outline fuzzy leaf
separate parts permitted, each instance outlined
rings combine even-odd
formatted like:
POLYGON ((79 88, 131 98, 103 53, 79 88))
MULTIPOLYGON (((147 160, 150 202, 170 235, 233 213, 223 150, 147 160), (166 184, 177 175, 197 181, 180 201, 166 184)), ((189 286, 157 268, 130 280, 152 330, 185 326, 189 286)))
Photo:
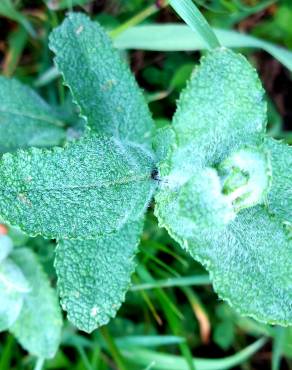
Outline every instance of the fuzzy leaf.
POLYGON ((156 195, 156 206, 155 213, 159 220, 160 226, 166 227, 169 231, 171 235, 184 246, 184 240, 194 235, 199 235, 207 230, 212 233, 215 230, 223 227, 236 217, 233 209, 232 204, 228 197, 221 193, 221 186, 219 177, 214 169, 208 168, 198 173, 183 184, 178 183, 175 188, 170 189, 165 187, 156 195))
POLYGON ((108 322, 110 318, 114 316, 124 300, 126 292, 130 284, 131 276, 135 267, 135 256, 139 239, 142 229, 143 222, 137 222, 135 223, 129 223, 117 232, 106 237, 102 237, 95 240, 64 240, 59 242, 56 253, 55 265, 58 277, 58 287, 62 306, 68 313, 68 319, 80 329, 89 332, 108 322))
POLYGON ((182 173, 186 176, 192 176, 195 167, 211 167, 215 166, 230 155, 244 146, 257 146, 261 144, 266 122, 266 104, 263 98, 264 92, 255 70, 250 65, 244 57, 224 48, 211 51, 207 56, 202 58, 201 65, 195 69, 188 85, 182 93, 178 103, 178 107, 174 117, 172 126, 176 133, 178 145, 173 154, 172 163, 172 172, 176 171, 182 173))
POLYGON ((269 210, 284 221, 292 223, 292 151, 292 147, 273 139, 267 139, 267 148, 271 151, 272 173, 273 177, 271 190, 268 195, 268 206, 269 210))
POLYGON ((10 259, 5 259, 0 265, 0 331, 8 330, 16 320, 20 313, 23 303, 24 294, 30 291, 30 287, 27 281, 19 267, 10 259))
POLYGON ((0 77, 0 154, 6 152, 14 151, 19 148, 26 148, 32 146, 47 147, 61 144, 65 138, 65 132, 62 127, 62 123, 52 108, 43 101, 33 90, 17 81, 12 79, 8 79, 4 77, 0 77))
POLYGON ((61 336, 62 319, 57 297, 54 290, 50 286, 49 281, 35 255, 28 249, 22 248, 14 251, 12 255, 13 260, 22 270, 31 287, 31 291, 24 296, 23 306, 19 315, 16 321, 10 330, 17 338, 21 345, 30 353, 39 357, 48 358, 52 358, 55 354, 58 348, 60 342, 61 336))
POLYGON ((292 256, 292 242, 283 226, 281 221, 271 216, 263 206, 257 206, 241 211, 237 216, 225 229, 211 234, 206 231, 204 236, 196 240, 194 238, 184 241, 187 249, 195 259, 200 261, 210 271, 215 291, 241 314, 251 316, 260 321, 271 324, 292 325, 292 291, 291 286, 292 266, 291 262, 292 256))
POLYGON ((282 195, 286 194, 275 213, 287 216, 289 198, 289 158, 281 168, 274 157, 270 162, 269 148, 263 148, 266 114, 262 88, 255 72, 243 57, 224 49, 217 49, 206 56, 195 73, 180 100, 178 110, 174 118, 173 126, 177 139, 177 144, 173 146, 172 152, 160 166, 161 188, 156 197, 157 202, 155 212, 158 217, 160 225, 166 227, 173 238, 177 241, 210 271, 215 289, 222 298, 226 300, 242 314, 249 315, 263 322, 287 325, 292 323, 291 259, 292 255, 292 242, 280 219, 270 214, 265 204, 268 197, 271 209, 282 195), (228 207, 224 203, 225 197, 232 201, 233 209, 237 215, 224 221, 228 207), (206 175, 212 170, 214 183, 217 175, 222 187, 220 191, 206 175), (271 165, 272 167, 272 188, 277 189, 277 195, 268 195, 271 181, 271 165))
POLYGON ((60 27, 54 30, 50 37, 50 47, 56 55, 55 62, 64 79, 65 84, 70 88, 74 99, 81 109, 81 114, 87 118, 88 125, 99 133, 150 146, 150 140, 153 123, 148 108, 140 91, 126 63, 122 61, 118 51, 113 48, 111 41, 103 29, 97 22, 92 22, 86 15, 79 13, 70 13, 60 27))
POLYGON ((9 258, 4 261, 3 260, 0 266, 0 272, 1 276, 0 279, 2 283, 8 291, 23 293, 27 293, 31 290, 29 282, 27 280, 23 274, 20 268, 9 258))
POLYGON ((99 235, 112 232, 118 229, 128 221, 138 219, 143 213, 148 204, 156 183, 151 179, 152 159, 149 153, 136 146, 124 146, 114 139, 95 136, 90 136, 70 144, 63 148, 56 148, 52 150, 33 149, 26 151, 20 151, 15 154, 5 154, 0 165, 0 176, 1 180, 0 195, 0 213, 3 218, 10 223, 18 226, 30 235, 41 234, 49 238, 94 238, 99 235))
POLYGON ((13 245, 12 241, 10 237, 6 235, 1 235, 0 233, 0 263, 4 260, 5 260, 12 250, 13 249, 13 245))
POLYGON ((256 195, 249 191, 249 183, 237 185, 245 192, 241 196, 238 208, 263 201, 262 193, 266 192, 268 185, 269 171, 266 156, 258 147, 262 144, 266 118, 266 105, 263 99, 263 90, 255 71, 243 57, 229 50, 222 48, 213 51, 203 58, 200 66, 195 70, 187 87, 180 98, 172 126, 177 138, 166 158, 159 166, 161 181, 161 186, 156 198, 156 207, 155 211, 161 226, 165 227, 184 245, 184 238, 203 232, 212 225, 216 228, 223 227, 235 217, 232 207, 235 200, 234 195, 238 194, 237 189, 232 189, 229 199, 224 196, 224 190, 223 186, 226 176, 234 178, 233 170, 238 168, 238 175, 243 178, 245 173, 248 174, 247 181, 251 181, 260 174, 262 189, 256 189, 256 195), (187 199, 192 209, 182 206, 181 198, 187 199), (234 163, 227 172, 228 163, 234 163), (189 227, 185 228, 187 224, 187 218, 189 227), (249 174, 247 168, 251 169, 249 174))
POLYGON ((155 154, 156 154, 157 162, 163 164, 167 160, 176 144, 176 136, 174 131, 170 125, 157 129, 155 135, 154 135, 152 144, 155 154))

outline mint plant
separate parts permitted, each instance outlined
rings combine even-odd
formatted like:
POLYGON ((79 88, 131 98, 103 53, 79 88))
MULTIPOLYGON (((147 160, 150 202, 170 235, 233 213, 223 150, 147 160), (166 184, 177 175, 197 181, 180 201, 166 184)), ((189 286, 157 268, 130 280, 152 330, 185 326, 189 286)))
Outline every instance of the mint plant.
MULTIPOLYGON (((0 164, 0 216, 8 223, 18 227, 30 236, 41 235, 58 241, 55 260, 61 306, 67 312, 69 320, 79 329, 90 332, 109 321, 114 316, 124 300, 136 264, 135 257, 143 227, 144 215, 151 200, 155 199, 155 213, 159 223, 193 258, 202 263, 209 272, 216 292, 240 313, 266 323, 285 325, 292 325, 292 301, 291 278, 292 267, 291 216, 292 153, 290 147, 265 135, 267 115, 263 89, 255 70, 244 57, 220 46, 204 56, 181 95, 171 126, 156 131, 151 115, 134 78, 102 28, 83 14, 71 13, 50 36, 50 47, 55 54, 55 63, 86 124, 86 130, 82 138, 51 149, 34 147, 62 145, 66 131, 58 123, 58 116, 34 93, 14 80, 0 79, 0 94, 4 96, 0 114, 8 128, 2 131, 0 147, 2 152, 13 151, 17 148, 25 148, 2 156, 0 164), (26 135, 18 136, 20 124, 26 135), (31 132, 36 136, 30 142, 31 132)), ((36 284, 30 273, 30 265, 36 266, 36 259, 28 250, 12 252, 12 261, 19 265, 26 281, 36 284)), ((20 339, 32 313, 23 309, 10 315, 2 329, 10 328, 20 339), (19 323, 24 320, 22 325, 12 324, 16 317, 19 323)), ((18 305, 8 301, 29 297, 28 286, 23 281, 17 291, 7 298, 7 306, 11 305, 17 310, 18 305)), ((48 322, 60 323, 58 311, 47 303, 48 322)), ((43 301, 50 302, 52 294, 46 295, 45 289, 41 291, 43 301)), ((35 273, 40 275, 39 283, 43 278, 37 267, 35 273)), ((24 347, 31 349, 23 339, 24 347)))

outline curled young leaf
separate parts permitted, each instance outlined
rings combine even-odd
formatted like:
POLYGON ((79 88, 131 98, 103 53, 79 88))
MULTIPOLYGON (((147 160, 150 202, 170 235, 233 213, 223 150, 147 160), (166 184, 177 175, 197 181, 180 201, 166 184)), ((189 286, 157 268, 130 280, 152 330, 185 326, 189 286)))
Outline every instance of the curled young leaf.
POLYGON ((262 148, 246 147, 234 153, 229 157, 219 164, 219 173, 223 181, 223 193, 228 195, 229 199, 233 201, 234 208, 237 212, 244 208, 248 208, 258 204, 263 204, 270 189, 272 174, 272 172, 269 153, 262 148))

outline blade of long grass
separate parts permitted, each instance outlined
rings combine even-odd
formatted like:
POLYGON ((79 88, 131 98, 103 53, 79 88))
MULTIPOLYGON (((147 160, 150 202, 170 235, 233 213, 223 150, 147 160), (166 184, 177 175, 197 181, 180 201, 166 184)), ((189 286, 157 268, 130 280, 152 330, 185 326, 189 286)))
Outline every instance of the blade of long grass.
POLYGON ((28 20, 23 14, 16 9, 12 1, 10 0, 1 0, 0 3, 0 15, 8 18, 12 20, 17 22, 23 26, 32 37, 36 37, 36 33, 30 22, 28 20))
MULTIPOLYGON (((148 294, 142 289, 140 292, 141 295, 143 300, 144 300, 146 304, 153 316, 158 325, 162 325, 163 324, 162 320, 156 310, 154 305, 151 300, 148 294)), ((136 276, 133 276, 133 280, 134 282, 138 280, 136 276)))
POLYGON ((181 337, 182 336, 168 335, 153 335, 137 336, 132 335, 134 336, 129 336, 119 337, 115 339, 116 343, 118 347, 123 348, 121 347, 128 348, 129 346, 142 347, 153 347, 178 344, 185 342, 185 338, 181 337))
MULTIPOLYGON (((177 24, 165 24, 163 25, 146 25, 134 27, 127 30, 118 36, 114 41, 116 47, 122 49, 133 49, 157 51, 195 51, 205 49, 206 47, 203 41, 198 37, 194 37, 194 34, 188 26, 177 24)), ((264 50, 278 60, 292 72, 292 52, 286 49, 269 42, 236 31, 217 29, 213 29, 222 46, 232 48, 254 48, 264 50)))
POLYGON ((212 29, 195 4, 190 0, 170 0, 169 3, 180 16, 193 31, 195 31, 206 45, 208 49, 215 48, 221 46, 215 34, 212 29))
POLYGON ((114 360, 119 370, 127 370, 127 366, 125 365, 123 357, 113 338, 109 332, 107 326, 104 326, 99 329, 103 337, 110 352, 110 353, 114 360))
MULTIPOLYGON (((133 27, 128 29, 114 38, 114 46, 122 50, 127 49, 157 51, 196 51, 206 49, 204 42, 199 38, 194 38, 194 32, 187 26, 173 23, 160 25, 152 24, 133 27)), ((249 48, 262 49, 271 55, 280 62, 288 69, 292 72, 292 52, 274 44, 246 34, 231 30, 214 29, 214 31, 220 41, 221 45, 230 48, 249 48)), ((35 87, 41 87, 47 85, 61 75, 55 67, 51 67, 41 75, 34 83, 35 87)))
POLYGON ((190 287, 184 286, 181 289, 185 294, 199 323, 200 333, 201 339, 204 344, 206 344, 210 341, 211 326, 209 318, 207 312, 199 298, 196 294, 190 287))
POLYGON ((273 342, 272 359, 272 370, 280 370, 281 362, 281 358, 283 353, 283 349, 285 342, 285 328, 281 327, 276 327, 275 330, 275 334, 273 342))
POLYGON ((6 77, 12 76, 18 64, 24 49, 28 40, 28 34, 25 29, 21 26, 14 31, 10 34, 8 42, 9 47, 4 59, 3 64, 3 75, 8 76, 6 77))
MULTIPOLYGON (((160 353, 154 351, 132 347, 131 349, 121 349, 124 356, 136 364, 142 366, 147 366, 151 363, 153 363, 152 370, 188 370, 188 366, 185 361, 185 359, 181 356, 172 355, 160 353)), ((261 349, 266 342, 266 338, 261 338, 234 355, 218 359, 211 359, 193 358, 193 363, 197 370, 227 370, 243 363, 253 355, 260 349, 261 349)))
POLYGON ((133 291, 144 290, 159 288, 177 287, 182 286, 195 286, 206 285, 210 284, 210 279, 208 275, 204 274, 205 275, 198 275, 185 277, 171 278, 161 280, 157 280, 152 282, 134 285, 129 289, 133 291))
MULTIPOLYGON (((175 311, 176 308, 175 305, 167 295, 160 289, 156 289, 155 293, 162 309, 166 317, 169 326, 171 330, 175 336, 183 336, 183 331, 181 323, 183 316, 182 314, 178 315, 175 311)), ((179 343, 179 347, 182 355, 183 355, 182 360, 188 370, 196 370, 196 366, 194 364, 192 360, 192 355, 187 342, 179 343)), ((155 281, 151 275, 143 265, 138 265, 137 271, 141 277, 145 280, 149 282, 155 281)))
POLYGON ((10 334, 8 334, 8 335, 6 338, 5 345, 3 345, 3 347, 1 351, 0 362, 0 369, 3 370, 8 370, 11 368, 10 365, 11 361, 13 357, 13 351, 15 343, 15 341, 14 337, 10 334))
POLYGON ((115 29, 109 32, 111 37, 115 37, 126 30, 127 29, 136 25, 140 23, 147 18, 152 15, 156 13, 159 9, 159 7, 155 5, 157 4, 153 4, 148 7, 144 9, 133 17, 115 29))
POLYGON ((74 6, 80 6, 87 5, 92 0, 62 0, 58 1, 52 0, 48 0, 45 2, 48 8, 52 10, 73 9, 71 8, 74 6))
POLYGON ((41 87, 46 85, 50 83, 60 76, 60 74, 56 67, 53 66, 48 69, 38 77, 34 83, 34 86, 37 87, 41 87))

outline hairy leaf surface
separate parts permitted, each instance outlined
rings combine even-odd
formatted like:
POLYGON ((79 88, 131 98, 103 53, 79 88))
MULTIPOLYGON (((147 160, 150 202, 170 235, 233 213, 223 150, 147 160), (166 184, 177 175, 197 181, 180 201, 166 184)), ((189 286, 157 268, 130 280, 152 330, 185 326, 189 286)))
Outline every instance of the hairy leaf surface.
MULTIPOLYGON (((202 232, 211 225, 223 226, 233 219, 233 211, 230 207, 233 200, 231 194, 229 200, 220 193, 220 183, 224 183, 224 178, 220 178, 219 168, 221 163, 229 159, 235 153, 239 154, 235 157, 243 160, 245 152, 262 144, 266 118, 266 105, 263 99, 263 90, 255 71, 243 57, 224 48, 220 48, 213 51, 203 58, 200 66, 195 70, 187 87, 180 98, 172 126, 177 139, 166 159, 159 166, 161 181, 161 188, 156 197, 156 214, 161 225, 166 227, 178 236, 183 244, 186 231, 183 226, 188 218, 193 225, 188 231, 188 238, 190 230, 195 234, 202 232), (182 192, 185 199, 193 199, 193 205, 192 210, 181 211, 181 202, 182 192), (194 182, 194 178, 200 179, 200 191, 196 191, 195 186, 187 185, 194 182), (213 172, 212 179, 203 186, 205 175, 213 172), (210 211, 208 215, 203 211, 205 207, 210 211), (218 171, 216 181, 215 171, 218 171)), ((161 145, 169 142, 161 140, 161 145)), ((264 164, 263 172, 267 171, 264 164)))
POLYGON ((273 177, 271 189, 268 195, 268 206, 269 210, 284 221, 292 222, 292 147, 273 139, 267 139, 267 148, 271 151, 272 173, 273 177))
POLYGON ((136 253, 140 235, 142 231, 143 222, 129 223, 117 232, 105 237, 101 237, 95 240, 64 240, 59 242, 56 254, 55 265, 58 276, 58 287, 63 309, 67 311, 69 320, 80 329, 89 332, 108 322, 110 318, 114 316, 124 300, 126 292, 130 284, 132 274, 136 265, 134 257, 136 253))
POLYGON ((23 303, 24 295, 31 290, 28 282, 20 269, 12 260, 8 258, 0 263, 0 269, 0 331, 7 330, 16 320, 20 313, 23 303))
POLYGON ((220 48, 210 52, 207 56, 202 58, 200 66, 195 69, 188 85, 182 93, 178 103, 178 107, 173 120, 173 127, 177 136, 178 145, 173 155, 173 166, 177 165, 183 171, 192 172, 195 166, 215 166, 232 153, 248 145, 256 146, 261 142, 266 123, 266 104, 263 99, 264 91, 256 72, 243 56, 224 48, 220 48), (185 164, 178 162, 176 158, 184 158, 185 164))
POLYGON ((74 99, 81 109, 81 114, 87 118, 88 125, 97 132, 125 140, 150 146, 150 140, 153 123, 147 106, 134 78, 125 62, 121 60, 120 53, 113 48, 111 41, 103 29, 97 22, 92 22, 86 15, 79 13, 71 13, 59 28, 55 29, 50 37, 50 47, 56 55, 55 62, 64 79, 65 84, 70 88, 74 99))
POLYGON ((121 227, 128 221, 138 219, 144 212, 152 195, 156 183, 150 178, 153 165, 151 155, 146 151, 142 151, 140 147, 122 145, 118 140, 96 136, 90 136, 70 144, 64 148, 56 148, 52 150, 31 149, 27 151, 20 151, 15 154, 5 154, 0 165, 0 213, 7 221, 20 227, 30 235, 40 234, 50 238, 94 238, 99 235, 113 232, 121 227))
POLYGON ((291 167, 288 147, 275 147, 275 143, 271 143, 263 148, 266 114, 263 91, 256 73, 243 57, 225 49, 219 49, 210 53, 204 58, 200 67, 195 71, 187 88, 182 94, 173 124, 178 142, 172 148, 172 153, 160 165, 161 187, 156 197, 156 212, 160 225, 166 227, 170 234, 210 271, 216 291, 242 314, 249 315, 264 322, 286 325, 292 323, 292 296, 291 283, 292 267, 291 263, 292 245, 282 221, 272 213, 287 220, 290 211, 289 204, 291 198, 289 173, 291 167), (228 203, 224 203, 226 199, 233 203, 233 209, 238 214, 231 218, 228 209, 228 203), (212 186, 211 176, 215 186, 218 180, 222 187, 212 186), (285 155, 286 159, 281 165, 280 158, 285 155), (272 150, 271 164, 269 154, 272 150))
POLYGON ((4 77, 0 77, 0 154, 6 152, 14 151, 20 148, 26 148, 32 146, 43 147, 47 147, 61 144, 65 138, 65 132, 62 127, 62 123, 51 107, 32 90, 28 87, 13 79, 8 79, 4 77))
POLYGON ((54 356, 58 348, 60 342, 61 336, 62 319, 57 297, 54 290, 50 286, 49 281, 36 257, 31 250, 23 248, 14 251, 12 255, 13 260, 22 270, 31 287, 31 291, 24 296, 23 306, 19 315, 16 321, 10 329, 12 333, 16 336, 21 345, 32 354, 45 358, 50 358, 54 356))
POLYGON ((12 250, 13 249, 13 245, 12 241, 10 237, 6 235, 1 235, 0 233, 0 263, 4 260, 5 260, 12 250))
POLYGON ((292 291, 291 286, 292 266, 291 262, 292 256, 292 242, 280 220, 270 215, 263 206, 257 206, 240 212, 233 222, 228 225, 225 230, 219 231, 211 234, 206 232, 203 238, 196 240, 192 238, 184 242, 188 250, 194 258, 202 262, 206 268, 210 271, 215 289, 221 298, 226 299, 239 313, 251 316, 260 321, 271 324, 292 325, 292 291))

